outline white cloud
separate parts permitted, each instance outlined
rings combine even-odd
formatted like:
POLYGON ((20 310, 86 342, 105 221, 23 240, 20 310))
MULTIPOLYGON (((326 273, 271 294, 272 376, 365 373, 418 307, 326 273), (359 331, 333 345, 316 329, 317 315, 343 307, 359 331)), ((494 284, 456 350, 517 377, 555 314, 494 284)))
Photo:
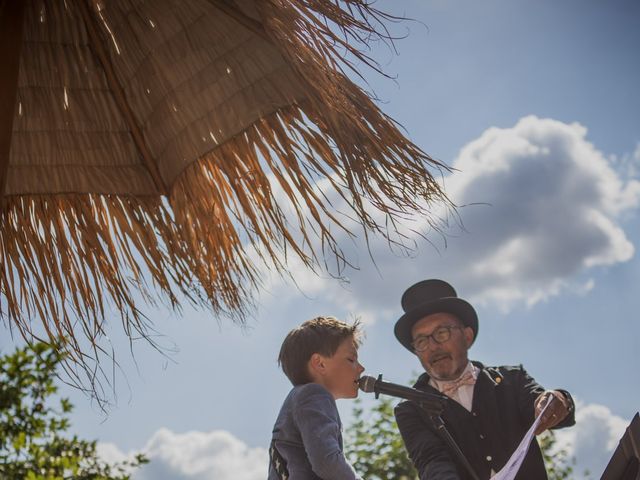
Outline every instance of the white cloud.
MULTIPOLYGON (((267 476, 268 456, 267 450, 263 448, 251 448, 227 431, 197 432, 175 433, 167 429, 163 428, 156 432, 141 450, 151 463, 133 471, 132 480, 262 480, 267 476)), ((121 461, 132 456, 122 452, 113 444, 104 443, 97 445, 100 457, 110 462, 121 461)))
MULTIPOLYGON (((250 448, 232 434, 226 431, 199 432, 195 431, 179 434, 164 428, 157 431, 141 450, 150 460, 149 464, 131 472, 133 480, 262 480, 267 476, 268 454, 265 448, 250 448)), ((574 478, 583 478, 583 473, 588 469, 591 478, 597 478, 601 475, 629 422, 613 413, 605 406, 596 404, 584 404, 578 401, 576 408, 576 426, 556 431, 557 447, 566 450, 569 458, 575 457, 574 478)), ((98 451, 101 458, 110 463, 119 462, 132 457, 133 453, 125 454, 113 443, 98 443, 98 451)))
POLYGON ((557 430, 556 435, 558 448, 564 448, 570 457, 575 457, 576 465, 574 469, 575 478, 582 478, 586 469, 590 472, 590 478, 599 478, 603 472, 613 452, 630 421, 613 414, 610 409, 602 405, 594 404, 583 404, 577 401, 576 412, 576 426, 567 429, 557 430))
POLYGON ((119 463, 128 460, 132 459, 132 454, 131 456, 124 453, 119 449, 117 445, 107 442, 99 442, 96 447, 98 456, 101 459, 105 462, 110 464, 119 463))
POLYGON ((627 177, 632 178, 640 178, 640 142, 638 142, 634 151, 623 155, 620 157, 612 156, 612 162, 616 163, 619 170, 624 173, 627 177))
MULTIPOLYGON (((421 244, 421 253, 413 258, 401 258, 391 255, 386 242, 376 238, 370 245, 377 271, 369 266, 367 248, 361 243, 354 247, 345 234, 340 238, 347 247, 350 258, 360 259, 361 270, 349 271, 350 282, 346 287, 331 278, 318 278, 291 258, 289 264, 303 293, 312 296, 319 295, 355 313, 365 312, 368 318, 383 317, 382 308, 398 304, 399 289, 425 278, 438 277, 449 280, 464 297, 478 303, 495 305, 506 311, 516 305, 531 305, 565 292, 576 294, 589 291, 595 284, 588 274, 594 269, 628 261, 634 255, 634 247, 621 227, 620 218, 623 213, 635 212, 640 202, 640 182, 614 170, 611 161, 586 139, 587 131, 584 126, 530 116, 522 119, 512 128, 491 128, 465 146, 453 164, 456 171, 444 179, 447 194, 459 205, 463 229, 450 228, 446 239, 431 235, 430 241, 447 243, 437 250, 429 246, 415 233, 407 231, 410 239, 421 244)), ((300 292, 273 280, 268 289, 280 303, 288 295, 297 296, 300 292)), ((424 220, 414 217, 408 227, 424 232, 429 228, 424 220)))

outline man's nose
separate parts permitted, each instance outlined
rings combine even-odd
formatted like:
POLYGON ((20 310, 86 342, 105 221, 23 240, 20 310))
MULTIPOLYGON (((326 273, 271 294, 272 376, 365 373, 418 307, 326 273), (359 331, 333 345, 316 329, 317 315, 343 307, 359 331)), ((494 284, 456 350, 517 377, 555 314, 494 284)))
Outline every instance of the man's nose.
POLYGON ((358 367, 359 373, 362 373, 365 369, 362 364, 358 363, 358 367))
POLYGON ((425 350, 426 351, 430 352, 434 352, 439 350, 441 346, 441 344, 435 341, 434 337, 429 337, 427 342, 427 346, 425 350))

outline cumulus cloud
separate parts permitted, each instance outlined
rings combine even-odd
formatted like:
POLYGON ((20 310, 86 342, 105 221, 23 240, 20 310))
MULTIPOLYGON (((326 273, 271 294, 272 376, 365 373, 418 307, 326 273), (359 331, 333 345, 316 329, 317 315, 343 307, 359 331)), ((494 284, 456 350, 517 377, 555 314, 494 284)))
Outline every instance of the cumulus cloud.
POLYGON ((624 172, 627 177, 632 178, 640 178, 640 142, 638 142, 634 151, 633 152, 624 154, 620 158, 613 156, 612 160, 618 164, 618 169, 623 172, 624 172))
POLYGON ((105 462, 111 464, 120 463, 129 460, 133 460, 133 454, 128 455, 124 453, 119 449, 117 445, 109 442, 98 442, 96 448, 98 456, 101 459, 105 462))
POLYGON ((635 249, 616 220, 622 212, 637 207, 640 196, 640 183, 634 180, 625 183, 613 169, 603 154, 586 140, 587 129, 578 124, 566 124, 552 120, 528 117, 519 121, 515 127, 507 129, 492 128, 464 147, 454 165, 461 172, 450 177, 446 188, 459 204, 484 203, 465 209, 464 220, 468 233, 452 245, 455 255, 447 255, 447 263, 456 270, 463 269, 459 285, 481 299, 508 305, 517 301, 532 304, 558 293, 574 282, 576 275, 594 267, 611 265, 629 260, 635 249))
MULTIPOLYGON (((531 305, 567 291, 577 294, 589 291, 595 284, 588 274, 595 268, 608 266, 627 261, 634 255, 634 247, 625 234, 620 222, 624 213, 636 211, 640 202, 640 182, 614 169, 613 162, 587 140, 587 130, 584 126, 530 116, 522 119, 512 128, 491 128, 465 146, 453 164, 456 171, 444 179, 444 186, 451 199, 460 206, 460 228, 452 226, 445 237, 430 236, 437 248, 431 248, 416 232, 428 231, 428 225, 419 218, 409 219, 406 231, 410 239, 422 245, 420 254, 412 258, 399 258, 389 254, 388 243, 375 239, 370 245, 377 269, 367 266, 368 251, 362 243, 347 252, 356 258, 359 251, 362 270, 349 272, 350 282, 346 287, 330 277, 320 278, 308 272, 292 258, 290 266, 302 291, 310 296, 321 295, 353 311, 361 311, 369 317, 384 316, 383 308, 398 304, 397 293, 390 285, 407 285, 427 277, 440 277, 450 280, 463 295, 475 302, 494 305, 506 310, 516 305, 531 305)), ((281 301, 286 292, 298 292, 275 282, 268 286, 274 297, 281 301)), ((351 248, 349 239, 343 235, 342 242, 351 248)))
MULTIPOLYGON (((266 476, 269 455, 264 448, 251 448, 227 431, 175 433, 164 428, 157 431, 141 450, 150 460, 149 464, 132 472, 132 480, 263 480, 266 476)), ((578 401, 576 407, 576 426, 556 432, 557 448, 566 450, 568 457, 575 459, 574 478, 599 478, 630 421, 613 414, 608 407, 597 404, 585 404, 578 401), (584 476, 585 471, 591 472, 589 477, 584 476)), ((101 458, 110 463, 119 462, 132 457, 132 453, 124 453, 113 443, 98 443, 98 452, 101 458)))
MULTIPOLYGON (((151 462, 132 472, 132 480, 262 480, 267 476, 268 454, 265 448, 251 448, 227 431, 221 431, 176 433, 164 428, 157 431, 141 450, 151 462)), ((100 443, 97 448, 102 459, 111 462, 122 461, 133 456, 120 451, 116 445, 108 443, 100 443)))
POLYGON ((576 406, 576 425, 572 428, 556 431, 557 446, 567 451, 569 457, 575 458, 576 464, 574 471, 576 478, 585 478, 585 471, 590 472, 590 478, 599 478, 603 472, 612 454, 630 421, 622 418, 612 413, 609 408, 598 404, 583 404, 578 402, 576 406))

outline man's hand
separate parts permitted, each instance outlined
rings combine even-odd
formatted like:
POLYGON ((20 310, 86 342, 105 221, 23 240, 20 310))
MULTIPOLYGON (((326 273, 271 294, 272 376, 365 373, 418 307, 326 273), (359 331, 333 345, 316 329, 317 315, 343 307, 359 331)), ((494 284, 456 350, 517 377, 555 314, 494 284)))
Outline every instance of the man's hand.
POLYGON ((548 429, 553 427, 565 419, 569 412, 569 403, 565 397, 561 392, 553 390, 547 390, 538 396, 535 403, 535 416, 538 417, 549 397, 553 397, 549 406, 541 420, 535 432, 536 436, 548 429))

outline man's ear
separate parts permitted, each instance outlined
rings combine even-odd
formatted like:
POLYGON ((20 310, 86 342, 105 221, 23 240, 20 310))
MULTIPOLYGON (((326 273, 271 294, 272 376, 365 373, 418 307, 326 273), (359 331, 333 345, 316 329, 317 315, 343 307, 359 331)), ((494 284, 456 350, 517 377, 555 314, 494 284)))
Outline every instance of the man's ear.
POLYGON ((466 346, 468 348, 472 345, 474 338, 474 333, 472 328, 470 327, 465 327, 463 330, 466 346))

